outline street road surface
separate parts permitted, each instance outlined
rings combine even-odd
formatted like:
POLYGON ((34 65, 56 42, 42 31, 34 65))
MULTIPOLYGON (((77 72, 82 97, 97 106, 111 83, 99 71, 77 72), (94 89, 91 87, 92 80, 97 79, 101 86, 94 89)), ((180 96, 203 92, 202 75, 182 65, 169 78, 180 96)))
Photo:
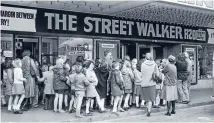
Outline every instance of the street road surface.
POLYGON ((165 113, 167 112, 163 112, 155 113, 151 114, 151 117, 146 117, 146 115, 141 115, 124 118, 116 119, 114 119, 106 122, 212 122, 214 123, 214 105, 208 105, 206 106, 194 107, 192 108, 180 109, 176 111, 176 115, 169 116, 165 116, 165 113))
MULTIPOLYGON (((197 107, 182 109, 177 110, 176 112, 177 114, 170 117, 165 115, 166 112, 153 113, 152 112, 151 117, 146 117, 146 115, 141 115, 124 118, 116 119, 108 121, 106 122, 156 122, 183 122, 212 122, 214 123, 214 104, 210 105, 197 107)), ((57 114, 59 113, 53 113, 53 111, 46 111, 41 108, 33 109, 29 111, 25 112, 21 115, 16 115, 12 113, 7 111, 6 108, 2 108, 4 109, 1 109, 1 121, 4 122, 62 122, 73 121, 77 118, 74 117, 75 113, 70 114, 66 113, 57 114)), ((104 114, 96 113, 96 115, 106 115, 104 114)), ((98 121, 101 122, 103 121, 98 121)))

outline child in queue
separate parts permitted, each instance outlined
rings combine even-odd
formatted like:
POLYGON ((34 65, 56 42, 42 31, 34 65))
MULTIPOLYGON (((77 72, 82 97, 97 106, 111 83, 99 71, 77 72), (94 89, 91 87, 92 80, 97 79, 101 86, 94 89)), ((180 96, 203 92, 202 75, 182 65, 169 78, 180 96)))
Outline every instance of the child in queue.
POLYGON ((83 67, 81 65, 77 65, 76 70, 76 76, 74 77, 75 85, 75 89, 76 105, 76 117, 80 118, 84 117, 84 116, 80 114, 80 112, 82 104, 83 98, 85 95, 86 88, 90 83, 82 72, 83 71, 83 67))
POLYGON ((74 79, 76 75, 76 73, 77 65, 73 65, 71 69, 71 74, 69 76, 69 80, 67 84, 70 86, 71 94, 71 99, 69 105, 69 111, 68 109, 69 113, 71 113, 75 111, 75 109, 73 109, 73 107, 76 108, 75 99, 75 83, 74 79))
POLYGON ((13 78, 14 78, 13 67, 13 61, 11 59, 7 58, 5 62, 5 67, 3 75, 4 82, 6 86, 5 89, 5 97, 6 95, 9 99, 8 100, 8 111, 12 111, 13 109, 13 103, 14 97, 12 93, 12 89, 14 81, 13 78))
POLYGON ((123 64, 123 66, 121 70, 125 86, 125 92, 123 93, 125 93, 124 97, 125 95, 124 107, 123 105, 124 110, 128 110, 130 108, 129 106, 129 102, 130 96, 132 92, 132 81, 134 77, 133 73, 131 69, 131 65, 129 61, 127 60, 125 60, 123 64))
POLYGON ((111 89, 111 93, 114 99, 113 108, 112 114, 114 114, 118 116, 119 114, 117 113, 118 109, 120 111, 122 111, 121 108, 122 110, 121 105, 122 99, 124 92, 124 83, 123 79, 122 74, 120 71, 120 63, 118 62, 113 62, 112 68, 113 68, 110 74, 112 75, 110 75, 111 89))
POLYGON ((15 114, 22 114, 22 110, 21 112, 20 107, 25 97, 25 93, 24 84, 22 83, 26 82, 26 78, 23 78, 23 72, 21 68, 22 67, 22 63, 20 59, 15 59, 13 63, 14 67, 14 72, 13 70, 14 74, 13 73, 14 77, 14 81, 12 89, 12 93, 15 97, 13 109, 15 114))
POLYGON ((135 96, 136 107, 139 108, 140 107, 139 104, 139 98, 141 89, 141 85, 140 85, 142 81, 142 77, 141 72, 137 70, 137 59, 133 59, 132 62, 132 68, 134 76, 134 88, 133 92, 135 96))
POLYGON ((65 62, 63 67, 64 69, 65 75, 67 79, 66 83, 66 88, 64 94, 64 104, 65 108, 64 106, 66 112, 67 111, 69 110, 68 107, 69 109, 68 104, 68 97, 70 94, 70 89, 68 84, 67 83, 68 81, 69 83, 69 79, 70 69, 71 69, 69 64, 66 62, 65 62))
POLYGON ((54 78, 53 87, 55 92, 54 107, 54 112, 64 113, 65 111, 62 110, 63 99, 63 95, 64 95, 66 89, 68 89, 68 87, 66 83, 67 81, 66 73, 64 69, 64 60, 60 58, 58 59, 57 59, 55 68, 53 68, 54 78))
POLYGON ((86 115, 91 115, 89 111, 90 104, 91 102, 91 98, 92 100, 95 96, 96 98, 97 104, 98 104, 100 108, 100 112, 104 112, 104 110, 103 106, 101 106, 100 96, 99 95, 95 87, 97 86, 98 82, 98 80, 94 71, 94 65, 93 61, 87 61, 86 64, 86 69, 85 73, 86 77, 90 83, 86 90, 86 95, 87 99, 86 106, 86 115))
POLYGON ((45 65, 44 64, 43 69, 44 67, 43 78, 39 78, 38 81, 40 82, 44 82, 45 88, 44 87, 45 101, 45 105, 44 110, 52 110, 52 106, 54 98, 54 94, 55 94, 53 87, 54 75, 52 70, 53 68, 53 66, 49 68, 49 69, 48 71, 48 67, 49 66, 45 65))

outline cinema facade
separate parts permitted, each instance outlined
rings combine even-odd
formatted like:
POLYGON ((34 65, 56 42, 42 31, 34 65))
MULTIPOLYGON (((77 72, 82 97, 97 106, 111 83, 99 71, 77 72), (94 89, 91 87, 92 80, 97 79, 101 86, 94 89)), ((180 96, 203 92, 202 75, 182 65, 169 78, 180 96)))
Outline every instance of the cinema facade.
MULTIPOLYGON (((134 17, 133 12, 131 11, 120 13, 114 16, 71 11, 39 8, 8 4, 1 4, 1 51, 6 57, 17 58, 21 58, 21 54, 24 49, 27 49, 31 50, 33 58, 39 61, 43 64, 54 64, 55 60, 58 56, 65 56, 72 64, 76 59, 76 57, 81 55, 88 59, 103 58, 104 54, 103 52, 107 49, 111 50, 114 58, 115 59, 124 57, 124 55, 128 55, 132 58, 140 59, 144 57, 145 53, 149 52, 153 53, 154 59, 161 59, 166 58, 171 54, 176 56, 180 53, 186 51, 190 54, 190 58, 194 61, 193 67, 194 71, 193 75, 195 79, 192 84, 197 84, 197 82, 201 77, 203 70, 211 62, 209 58, 213 56, 213 48, 211 43, 214 43, 214 29, 210 27, 184 24, 179 22, 179 18, 182 23, 182 18, 176 17, 173 21, 177 19, 178 23, 162 21, 158 20, 158 18, 163 18, 160 13, 152 14, 156 15, 156 21, 154 18, 146 19, 145 20, 134 17), (131 14, 132 18, 127 16, 131 14)), ((214 15, 206 17, 211 21, 214 21, 214 15)), ((144 14, 140 13, 145 19, 144 14)))

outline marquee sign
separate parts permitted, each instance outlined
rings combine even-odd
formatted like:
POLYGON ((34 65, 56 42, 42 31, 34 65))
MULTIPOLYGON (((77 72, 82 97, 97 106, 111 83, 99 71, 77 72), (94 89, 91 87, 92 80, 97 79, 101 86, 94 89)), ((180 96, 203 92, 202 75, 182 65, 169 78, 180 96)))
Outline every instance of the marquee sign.
MULTIPOLYGON (((188 41, 207 42, 208 36, 207 28, 199 27, 193 27, 189 26, 177 25, 166 23, 154 22, 122 18, 110 16, 93 14, 84 13, 68 11, 55 10, 47 9, 43 9, 39 8, 35 10, 18 8, 13 7, 13 10, 10 6, 10 10, 25 11, 25 15, 23 12, 22 22, 18 18, 16 25, 14 28, 1 29, 4 30, 18 31, 41 32, 49 33, 68 34, 72 34, 94 36, 115 37, 119 38, 140 39, 166 40, 175 41, 188 41), (24 16, 24 21, 23 19, 24 16)), ((8 7, 3 7, 3 10, 8 7)))
POLYGON ((36 26, 37 24, 37 31, 40 32, 61 33, 66 34, 64 33, 71 34, 77 34, 95 36, 121 37, 124 38, 146 39, 165 40, 190 41, 194 41, 205 42, 207 41, 207 33, 206 28, 196 27, 191 27, 179 25, 174 25, 166 23, 158 23, 146 21, 134 20, 118 18, 111 16, 99 15, 73 12, 54 10, 38 9, 37 20, 36 26))

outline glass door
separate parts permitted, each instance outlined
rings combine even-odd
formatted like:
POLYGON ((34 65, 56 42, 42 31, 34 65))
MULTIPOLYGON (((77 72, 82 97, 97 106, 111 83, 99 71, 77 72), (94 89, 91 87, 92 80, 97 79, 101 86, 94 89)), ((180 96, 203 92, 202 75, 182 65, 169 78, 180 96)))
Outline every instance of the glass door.
POLYGON ((38 61, 39 61, 39 37, 23 36, 17 35, 15 38, 15 57, 18 58, 22 58, 22 54, 24 50, 29 50, 31 52, 31 56, 30 57, 38 61))
POLYGON ((50 65, 54 65, 56 60, 58 56, 58 37, 42 37, 41 50, 41 63, 43 64, 50 65))

